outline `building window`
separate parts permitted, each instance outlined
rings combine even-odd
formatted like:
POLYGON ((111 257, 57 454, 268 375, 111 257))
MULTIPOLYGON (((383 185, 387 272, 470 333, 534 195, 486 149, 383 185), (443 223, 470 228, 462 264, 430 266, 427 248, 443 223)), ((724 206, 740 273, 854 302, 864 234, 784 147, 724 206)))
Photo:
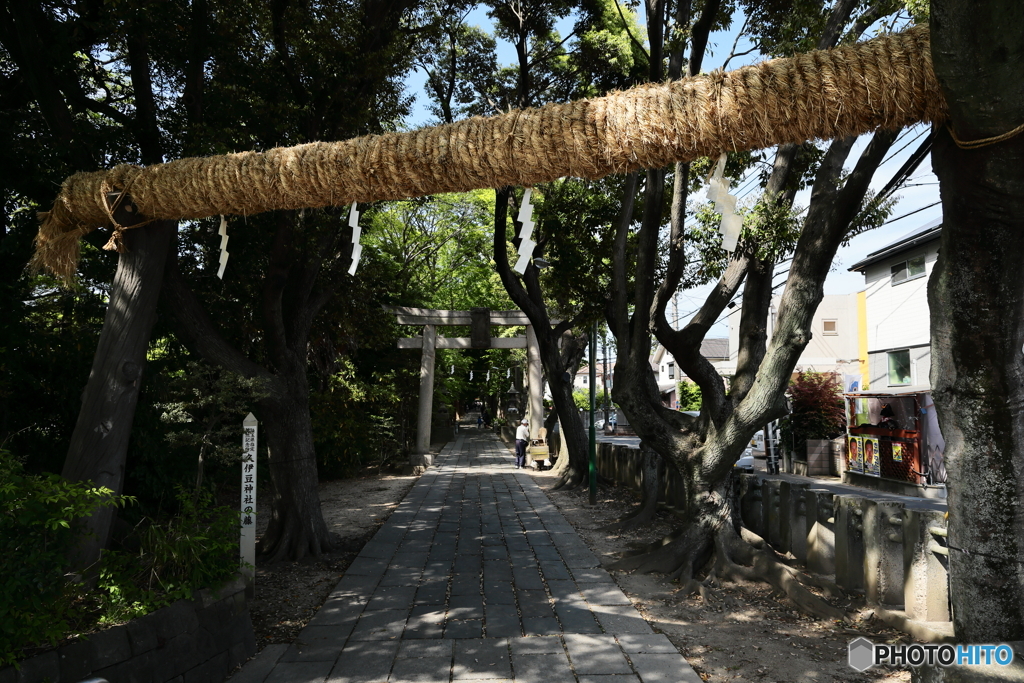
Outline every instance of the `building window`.
POLYGON ((913 279, 924 276, 925 272, 925 260, 924 256, 919 256, 891 266, 891 283, 894 285, 913 279))
POLYGON ((668 366, 668 378, 670 379, 674 379, 675 377, 675 370, 674 363, 669 363, 668 366))
POLYGON ((583 385, 587 385, 589 377, 586 375, 584 375, 583 378, 583 385))
POLYGON ((890 386, 897 385, 911 385, 911 368, 909 350, 902 350, 888 353, 888 383, 890 386))
POLYGON ((824 335, 838 335, 837 326, 837 319, 826 319, 822 321, 824 335))

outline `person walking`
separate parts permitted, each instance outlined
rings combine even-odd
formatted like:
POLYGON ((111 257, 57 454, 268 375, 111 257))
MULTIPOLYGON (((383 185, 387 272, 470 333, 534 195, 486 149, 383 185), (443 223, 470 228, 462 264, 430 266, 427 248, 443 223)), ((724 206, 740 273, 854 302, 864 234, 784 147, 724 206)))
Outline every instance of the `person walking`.
POLYGON ((526 451, 530 436, 529 429, 529 424, 528 420, 524 418, 521 423, 516 432, 515 448, 516 456, 516 469, 524 468, 526 464, 526 451))

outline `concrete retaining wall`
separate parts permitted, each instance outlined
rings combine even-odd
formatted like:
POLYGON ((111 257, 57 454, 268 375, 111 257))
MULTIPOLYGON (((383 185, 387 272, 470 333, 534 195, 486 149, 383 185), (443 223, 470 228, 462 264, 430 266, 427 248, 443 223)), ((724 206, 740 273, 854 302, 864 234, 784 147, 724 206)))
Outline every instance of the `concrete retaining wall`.
POLYGON ((20 670, 10 666, 0 670, 0 683, 74 683, 90 677, 101 677, 112 683, 220 683, 234 668, 256 653, 256 641, 245 597, 245 581, 240 577, 218 591, 199 590, 192 600, 181 600, 127 624, 101 631, 59 648, 20 662, 20 670))

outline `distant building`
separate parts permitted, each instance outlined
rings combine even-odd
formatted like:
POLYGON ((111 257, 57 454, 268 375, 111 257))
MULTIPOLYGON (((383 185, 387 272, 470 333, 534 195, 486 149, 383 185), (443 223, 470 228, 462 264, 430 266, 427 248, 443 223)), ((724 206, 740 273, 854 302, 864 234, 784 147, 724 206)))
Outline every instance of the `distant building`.
MULTIPOLYGON (((650 362, 652 370, 656 377, 663 405, 674 409, 678 409, 678 382, 686 377, 678 368, 674 358, 663 346, 658 345, 651 357, 650 362)), ((714 364, 728 359, 730 339, 726 338, 709 338, 702 341, 701 348, 701 354, 714 364)))
MULTIPOLYGON (((799 358, 795 370, 837 373, 840 377, 860 371, 858 308, 858 293, 824 296, 815 313, 811 327, 812 337, 799 358)), ((715 364, 720 374, 730 378, 736 373, 739 347, 739 307, 729 317, 729 355, 727 359, 715 364)), ((781 297, 773 297, 768 316, 768 339, 770 342, 775 326, 781 297)))
POLYGON ((863 381, 862 389, 876 389, 906 387, 930 387, 930 318, 927 297, 927 282, 937 260, 941 221, 936 220, 917 229, 872 253, 848 269, 864 274, 862 333, 862 356, 867 359, 862 369, 863 381))

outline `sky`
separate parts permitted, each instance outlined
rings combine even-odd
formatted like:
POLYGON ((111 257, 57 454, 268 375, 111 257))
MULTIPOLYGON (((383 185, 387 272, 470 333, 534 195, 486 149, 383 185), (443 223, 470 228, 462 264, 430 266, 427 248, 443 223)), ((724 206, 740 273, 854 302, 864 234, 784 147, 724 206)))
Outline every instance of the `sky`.
MULTIPOLYGON (((929 156, 920 165, 903 188, 893 195, 898 199, 886 225, 853 238, 848 245, 839 249, 824 287, 826 295, 848 294, 865 289, 863 274, 848 271, 849 266, 928 222, 941 217, 937 179, 931 171, 931 161, 929 156)), ((871 189, 877 192, 882 189, 924 139, 930 128, 921 124, 904 130, 872 180, 871 189)), ((742 19, 738 18, 730 30, 713 34, 710 41, 710 54, 705 59, 705 70, 717 69, 732 50, 742 19)), ((424 73, 416 70, 406 81, 407 93, 416 97, 409 123, 414 127, 428 124, 430 117, 425 105, 426 97, 423 91, 424 73)), ((678 307, 682 325, 689 314, 697 309, 710 287, 680 292, 678 307)), ((759 189, 756 182, 741 179, 731 192, 742 200, 753 201, 759 189)), ((469 15, 468 22, 491 32, 491 23, 484 9, 478 9, 469 15)), ((511 44, 498 40, 498 59, 501 64, 512 64, 515 54, 511 44)), ((727 311, 708 335, 712 337, 728 337, 727 311)), ((759 60, 757 53, 733 58, 727 66, 730 70, 759 60)), ((871 136, 862 136, 849 157, 849 165, 854 163, 871 136)), ((738 55, 751 48, 751 44, 741 36, 734 49, 738 55)), ((797 196, 795 206, 802 209, 809 203, 808 189, 797 196)), ((558 26, 563 36, 571 29, 572 19, 565 19, 558 26)), ((777 268, 776 283, 783 281, 786 263, 777 268)), ((703 193, 690 198, 703 200, 703 193)))

